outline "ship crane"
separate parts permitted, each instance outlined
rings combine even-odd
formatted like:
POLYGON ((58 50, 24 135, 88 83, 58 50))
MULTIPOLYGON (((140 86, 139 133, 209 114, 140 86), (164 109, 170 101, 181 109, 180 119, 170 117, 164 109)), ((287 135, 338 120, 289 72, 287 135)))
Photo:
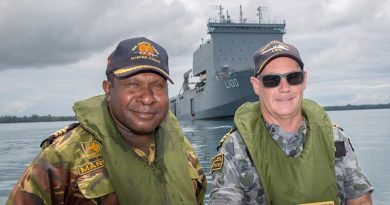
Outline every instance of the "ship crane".
POLYGON ((196 84, 199 82, 189 82, 190 76, 190 72, 191 74, 192 70, 187 70, 189 71, 186 71, 183 75, 184 80, 181 88, 179 92, 179 96, 183 90, 183 92, 184 92, 191 89, 189 85, 196 84))

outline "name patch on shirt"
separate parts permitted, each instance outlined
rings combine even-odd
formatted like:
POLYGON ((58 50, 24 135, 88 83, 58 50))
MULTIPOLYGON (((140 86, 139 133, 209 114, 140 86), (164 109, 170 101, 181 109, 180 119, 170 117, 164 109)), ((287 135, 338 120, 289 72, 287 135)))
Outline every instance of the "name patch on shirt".
POLYGON ((223 167, 224 159, 224 154, 220 153, 218 154, 214 157, 212 159, 211 169, 211 173, 212 173, 217 170, 221 169, 223 167))
POLYGON ((103 159, 99 159, 97 160, 92 162, 84 165, 80 167, 79 168, 78 170, 80 175, 83 175, 90 172, 98 169, 104 167, 104 161, 103 159))
POLYGON ((311 203, 297 204, 300 205, 334 205, 334 201, 325 201, 323 202, 317 202, 311 203))

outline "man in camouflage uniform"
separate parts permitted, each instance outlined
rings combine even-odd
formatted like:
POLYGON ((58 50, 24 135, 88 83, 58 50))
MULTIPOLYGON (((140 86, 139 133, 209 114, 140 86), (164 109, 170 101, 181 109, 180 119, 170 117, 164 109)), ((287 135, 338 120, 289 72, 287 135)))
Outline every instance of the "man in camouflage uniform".
POLYGON ((167 80, 172 81, 169 76, 168 63, 168 57, 164 48, 150 40, 142 37, 128 39, 121 42, 109 57, 106 73, 108 79, 103 82, 105 94, 75 103, 73 108, 79 122, 71 125, 55 133, 41 143, 42 150, 28 167, 12 191, 6 205, 15 205, 30 204, 34 205, 77 204, 82 205, 95 204, 202 204, 206 190, 206 179, 199 162, 189 142, 183 135, 178 122, 172 113, 168 111, 168 87, 167 80))
POLYGON ((246 103, 237 110, 234 120, 236 126, 223 137, 218 147, 219 152, 212 160, 212 188, 210 196, 210 204, 303 204, 312 203, 317 205, 334 204, 371 204, 371 193, 374 189, 360 168, 349 140, 339 127, 332 125, 328 117, 321 107, 309 100, 303 100, 303 92, 306 86, 307 77, 298 50, 291 45, 276 41, 272 41, 254 53, 255 69, 255 77, 251 77, 251 82, 260 101, 256 103, 246 103))

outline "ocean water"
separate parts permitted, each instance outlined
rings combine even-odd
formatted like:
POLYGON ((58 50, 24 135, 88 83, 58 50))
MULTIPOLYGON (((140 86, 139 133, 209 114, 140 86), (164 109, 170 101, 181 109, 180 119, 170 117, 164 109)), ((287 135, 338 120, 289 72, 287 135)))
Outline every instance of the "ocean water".
MULTIPOLYGON (((359 160, 359 164, 375 187, 373 195, 373 202, 377 205, 385 205, 389 204, 390 198, 390 161, 388 157, 390 150, 390 109, 379 109, 377 110, 332 111, 328 112, 333 121, 344 129, 344 131, 350 138, 354 147, 359 160)), ((39 144, 45 137, 73 122, 46 122, 44 123, 28 123, 0 124, 0 204, 4 204, 11 190, 19 178, 26 167, 40 150, 39 144)), ((207 175, 208 184, 211 185, 210 166, 210 159, 216 154, 216 147, 221 137, 229 130, 233 123, 232 119, 228 120, 202 120, 190 122, 181 122, 184 132, 191 142, 207 175)), ((207 193, 206 203, 209 197, 207 193)), ((211 186, 208 186, 209 193, 211 186)))

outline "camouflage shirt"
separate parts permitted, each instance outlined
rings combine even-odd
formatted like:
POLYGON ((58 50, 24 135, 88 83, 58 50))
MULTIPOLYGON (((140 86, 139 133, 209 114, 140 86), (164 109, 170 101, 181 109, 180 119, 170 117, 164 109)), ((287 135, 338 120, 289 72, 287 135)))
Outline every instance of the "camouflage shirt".
MULTIPOLYGON (((105 169, 103 157, 101 151, 101 144, 90 134, 86 134, 86 130, 78 124, 70 128, 62 130, 54 134, 43 142, 43 149, 27 168, 11 193, 6 205, 22 205, 26 204, 33 205, 49 204, 58 205, 95 205, 100 204, 115 205, 120 203, 110 182, 107 170, 105 169)), ((188 140, 185 140, 185 148, 190 169, 194 169, 198 173, 198 177, 192 179, 193 189, 199 204, 203 204, 203 200, 206 190, 206 178, 198 160, 188 140)), ((145 159, 145 166, 153 158, 138 153, 141 159, 145 159)), ((155 156, 153 152, 147 154, 155 156)))
MULTIPOLYGON (((266 205, 265 193, 255 167, 248 155, 247 149, 238 131, 234 130, 226 135, 226 138, 219 150, 219 155, 223 154, 224 158, 222 168, 212 172, 212 189, 210 195, 210 204, 239 204, 266 205)), ((348 138, 346 137, 341 128, 334 126, 333 133, 335 141, 344 141, 346 155, 341 157, 335 157, 335 163, 336 181, 339 194, 340 205, 345 204, 346 199, 357 198, 365 194, 374 190, 374 188, 368 180, 360 168, 348 138)), ((296 157, 300 155, 305 141, 306 125, 304 122, 296 133, 287 133, 282 131, 278 125, 267 125, 268 130, 273 139, 286 154, 292 157, 296 157)))

